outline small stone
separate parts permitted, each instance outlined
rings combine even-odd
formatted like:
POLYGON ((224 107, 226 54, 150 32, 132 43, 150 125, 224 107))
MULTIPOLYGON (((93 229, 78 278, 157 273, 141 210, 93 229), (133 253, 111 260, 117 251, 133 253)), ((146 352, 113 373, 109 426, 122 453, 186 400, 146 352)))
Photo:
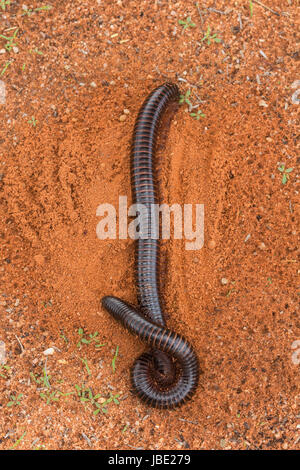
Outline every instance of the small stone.
POLYGON ((258 248, 261 250, 265 250, 266 249, 266 245, 262 242, 260 244, 259 242, 258 248))
POLYGON ((51 355, 53 355, 55 351, 54 348, 49 348, 44 351, 43 350, 43 354, 46 356, 51 355))
POLYGON ((124 114, 120 116, 119 119, 122 123, 123 122, 125 121, 127 117, 126 114, 124 114))
POLYGON ((0 82, 0 104, 5 104, 6 100, 6 89, 5 84, 1 79, 0 82))
POLYGON ((106 399, 104 397, 100 397, 98 400, 99 403, 105 403, 106 399))
POLYGON ((224 285, 228 284, 228 280, 226 278, 222 278, 221 280, 221 284, 224 285))
POLYGON ((97 86, 97 85, 94 81, 90 83, 90 86, 94 88, 98 87, 97 86))
POLYGON ((13 47, 13 52, 16 53, 18 53, 19 52, 19 48, 16 46, 13 47))
POLYGON ((212 238, 208 243, 208 248, 210 249, 214 249, 216 245, 216 243, 212 238))
POLYGON ((0 54, 5 54, 6 52, 6 50, 4 49, 0 49, 0 54))
POLYGON ((126 115, 130 114, 130 110, 125 108, 123 111, 125 115, 126 113, 126 115))
POLYGON ((264 100, 260 100, 259 102, 259 106, 262 107, 268 107, 268 105, 264 100))

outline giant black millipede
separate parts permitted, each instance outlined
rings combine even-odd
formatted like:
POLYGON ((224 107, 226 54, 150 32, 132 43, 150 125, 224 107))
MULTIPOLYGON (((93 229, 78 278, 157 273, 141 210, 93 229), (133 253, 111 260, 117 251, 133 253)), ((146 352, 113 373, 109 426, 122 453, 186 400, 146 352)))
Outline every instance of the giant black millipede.
POLYGON ((154 158, 158 129, 162 115, 168 104, 172 101, 179 100, 179 89, 175 84, 166 83, 155 89, 146 99, 139 112, 134 129, 131 153, 131 175, 133 195, 133 202, 147 207, 146 226, 146 232, 136 242, 136 274, 138 291, 139 309, 135 308, 117 297, 107 296, 102 299, 102 305, 110 314, 130 331, 148 344, 151 349, 135 360, 131 373, 133 387, 138 396, 149 405, 159 408, 172 408, 181 405, 192 397, 196 389, 199 378, 199 366, 197 357, 190 344, 184 337, 165 328, 165 322, 160 300, 158 271, 159 261, 159 240, 153 236, 155 232, 151 215, 151 206, 158 203, 154 167, 154 158))

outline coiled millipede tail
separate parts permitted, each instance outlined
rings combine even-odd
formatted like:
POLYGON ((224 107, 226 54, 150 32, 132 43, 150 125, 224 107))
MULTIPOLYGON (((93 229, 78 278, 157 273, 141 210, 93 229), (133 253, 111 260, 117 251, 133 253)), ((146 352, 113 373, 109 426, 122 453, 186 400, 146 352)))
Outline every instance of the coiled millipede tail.
POLYGON ((162 115, 169 103, 179 99, 179 88, 174 84, 166 83, 153 90, 141 107, 135 124, 131 152, 131 178, 134 203, 147 206, 146 235, 143 231, 143 237, 135 241, 136 247, 135 255, 139 308, 134 307, 126 302, 114 296, 107 296, 102 299, 102 305, 111 315, 132 333, 148 344, 150 349, 135 360, 131 372, 131 377, 133 388, 142 401, 157 408, 173 408, 181 405, 192 397, 197 387, 199 378, 199 365, 197 357, 192 347, 184 337, 166 328, 160 300, 158 271, 159 259, 159 240, 152 235, 151 218, 151 205, 158 203, 154 164, 155 149, 158 129, 162 115))

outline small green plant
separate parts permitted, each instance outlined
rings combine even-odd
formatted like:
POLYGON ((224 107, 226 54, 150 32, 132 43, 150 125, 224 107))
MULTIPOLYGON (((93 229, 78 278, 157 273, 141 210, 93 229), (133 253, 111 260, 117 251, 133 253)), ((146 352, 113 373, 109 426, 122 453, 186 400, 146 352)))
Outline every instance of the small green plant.
POLYGON ((91 373, 91 372, 89 368, 88 363, 86 357, 85 359, 81 358, 80 358, 84 365, 87 371, 87 373, 90 377, 91 373))
POLYGON ((0 377, 5 378, 3 379, 8 379, 8 375, 10 371, 10 367, 8 365, 4 364, 0 364, 0 377))
POLYGON ((213 40, 216 43, 220 43, 221 41, 221 39, 217 37, 217 35, 216 33, 212 35, 211 34, 211 30, 209 25, 207 29, 207 30, 204 36, 201 40, 201 42, 206 41, 209 46, 213 40))
POLYGON ((96 404, 97 410, 93 411, 95 415, 99 413, 99 412, 101 409, 103 413, 107 413, 108 412, 107 407, 108 404, 112 402, 118 405, 120 404, 119 400, 118 399, 120 395, 121 394, 112 395, 110 392, 110 397, 102 403, 101 404, 97 403, 96 404))
POLYGON ((293 170, 293 168, 288 168, 286 169, 284 164, 282 164, 282 165, 278 167, 278 169, 282 174, 282 184, 284 184, 285 185, 289 179, 289 175, 293 170))
POLYGON ((40 397, 44 400, 45 400, 47 404, 50 404, 52 402, 57 402, 59 399, 60 394, 62 393, 56 390, 53 391, 47 390, 44 392, 40 392, 40 397))
POLYGON ((77 330, 80 337, 79 343, 78 341, 77 346, 80 349, 82 345, 83 344, 88 345, 92 343, 92 342, 96 342, 95 347, 95 348, 99 349, 98 348, 105 346, 106 343, 99 343, 98 336, 98 332, 92 333, 88 335, 88 337, 85 336, 84 331, 81 327, 77 330))
POLYGON ((4 66, 0 74, 0 76, 3 76, 5 73, 7 69, 11 63, 11 61, 7 61, 4 66))
POLYGON ((16 396, 15 395, 11 395, 10 397, 10 401, 7 403, 7 407, 17 406, 20 405, 21 402, 20 401, 23 395, 24 394, 20 394, 16 396))
POLYGON ((69 342, 68 338, 66 337, 63 331, 61 331, 60 337, 64 340, 67 345, 69 342))
POLYGON ((115 365, 117 357, 118 357, 119 350, 119 346, 117 346, 112 360, 112 367, 113 373, 115 373, 116 367, 115 365))
POLYGON ((121 432, 122 432, 122 434, 126 432, 129 426, 129 424, 126 424, 123 428, 121 432))
POLYGON ((190 16, 189 16, 184 20, 179 20, 178 23, 183 26, 183 31, 184 31, 189 28, 193 27, 197 27, 196 26, 192 21, 190 16))
POLYGON ((24 432, 18 440, 16 441, 15 442, 10 449, 11 450, 12 450, 18 446, 21 441, 22 441, 26 434, 26 431, 24 431, 24 432))
POLYGON ((15 42, 14 41, 18 32, 19 28, 9 28, 11 29, 15 29, 14 34, 13 32, 12 36, 7 36, 0 34, 0 38, 1 38, 7 41, 7 42, 4 47, 8 52, 11 51, 12 48, 18 44, 15 42))
POLYGON ((10 3, 10 0, 0 0, 0 6, 3 12, 4 11, 6 10, 6 6, 10 5, 11 1, 10 3))
POLYGON ((34 9, 29 9, 25 10, 23 14, 20 16, 30 16, 32 13, 44 10, 48 10, 52 9, 52 6, 50 5, 46 5, 44 6, 38 7, 34 9))
POLYGON ((31 50, 28 52, 33 53, 40 55, 44 55, 45 54, 41 51, 39 51, 37 47, 34 49, 29 49, 31 50))
POLYGON ((190 88, 189 91, 188 89, 184 95, 180 95, 179 104, 183 104, 184 103, 188 105, 188 106, 192 106, 192 104, 189 99, 191 92, 190 88))
POLYGON ((250 15, 251 18, 253 15, 253 4, 252 0, 249 0, 250 15))
POLYGON ((197 112, 193 111, 191 111, 199 106, 197 105, 193 105, 190 99, 191 91, 189 88, 184 95, 180 95, 179 102, 179 104, 187 104, 189 109, 189 115, 195 119, 199 121, 200 117, 205 117, 205 115, 201 110, 197 110, 197 112))
POLYGON ((35 374, 32 372, 30 372, 30 376, 35 383, 39 385, 43 385, 46 388, 50 389, 51 387, 50 382, 51 376, 47 374, 47 372, 45 368, 43 368, 42 371, 42 376, 37 375, 39 374, 35 374))
POLYGON ((36 127, 37 123, 37 120, 32 116, 31 120, 28 120, 28 123, 32 125, 34 127, 36 127))
POLYGON ((201 117, 205 117, 205 114, 200 110, 198 110, 196 114, 195 112, 190 113, 190 116, 196 119, 197 120, 201 119, 199 118, 201 117))
POLYGON ((119 394, 114 395, 114 397, 111 393, 108 399, 102 399, 100 404, 98 400, 101 398, 101 394, 94 395, 91 389, 92 388, 76 385, 75 384, 75 388, 80 401, 85 404, 90 405, 94 408, 93 413, 96 416, 101 410, 103 413, 107 413, 107 405, 112 402, 119 404, 118 398, 119 394))

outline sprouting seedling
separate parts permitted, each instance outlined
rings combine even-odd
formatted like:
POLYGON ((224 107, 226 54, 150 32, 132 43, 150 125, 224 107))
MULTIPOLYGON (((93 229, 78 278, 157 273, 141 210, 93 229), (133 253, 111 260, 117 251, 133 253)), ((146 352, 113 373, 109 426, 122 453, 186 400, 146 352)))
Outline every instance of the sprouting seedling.
POLYGON ((204 36, 201 40, 201 42, 202 42, 206 40, 208 45, 210 45, 213 40, 216 43, 220 43, 221 41, 221 39, 217 37, 217 35, 216 33, 212 35, 211 34, 211 30, 209 25, 207 29, 207 30, 204 36))
POLYGON ((97 402, 101 398, 101 394, 98 394, 94 395, 91 389, 92 388, 82 386, 82 387, 76 384, 75 387, 78 396, 80 401, 81 402, 85 404, 93 406, 95 408, 93 412, 94 415, 97 415, 101 410, 104 414, 108 411, 105 407, 105 405, 113 401, 115 402, 113 403, 119 404, 118 400, 119 394, 112 396, 110 393, 110 399, 109 397, 106 401, 103 397, 101 403, 97 402))
POLYGON ((28 122, 28 123, 32 125, 34 127, 36 127, 37 123, 37 121, 33 116, 30 121, 29 119, 28 122))
POLYGON ((0 74, 0 76, 3 76, 5 73, 7 69, 11 63, 11 61, 7 61, 4 66, 0 74))
MULTIPOLYGON (((8 42, 4 46, 7 51, 11 51, 12 48, 18 44, 14 42, 14 41, 18 32, 19 28, 16 28, 12 36, 7 36, 0 34, 0 38, 4 39, 8 42)), ((12 29, 11 27, 10 29, 12 29)))
POLYGON ((284 164, 282 164, 282 165, 278 167, 278 169, 282 174, 282 184, 286 184, 289 178, 289 172, 290 174, 293 170, 293 168, 288 168, 286 169, 284 164))
POLYGON ((115 352, 114 356, 112 360, 112 366, 113 372, 114 374, 116 369, 115 364, 116 360, 118 356, 119 348, 119 346, 117 346, 115 352))
POLYGON ((3 12, 4 11, 6 10, 6 6, 10 5, 10 0, 0 0, 0 6, 3 12))
POLYGON ((183 31, 184 31, 189 28, 191 27, 195 27, 196 26, 192 21, 190 16, 189 16, 184 20, 178 20, 178 23, 183 26, 183 31))
POLYGON ((41 398, 46 401, 47 404, 50 404, 52 401, 57 402, 59 399, 60 392, 56 390, 55 390, 51 392, 50 390, 46 390, 45 392, 41 392, 40 395, 41 398))
POLYGON ((44 10, 48 10, 52 9, 52 6, 50 5, 46 5, 32 9, 29 9, 25 10, 23 14, 20 16, 25 16, 25 15, 29 16, 34 12, 36 12, 44 10))
POLYGON ((197 120, 201 119, 199 118, 201 117, 205 117, 205 114, 200 110, 198 110, 196 114, 195 112, 190 113, 190 116, 196 119, 197 120))
POLYGON ((249 0, 250 15, 251 18, 253 15, 253 4, 252 0, 249 0))
POLYGON ((90 367, 89 369, 88 363, 86 357, 85 359, 81 358, 80 358, 84 365, 86 369, 88 375, 90 376, 91 374, 90 367))
POLYGON ((180 95, 179 104, 183 104, 184 103, 188 104, 188 106, 192 106, 192 104, 189 99, 191 92, 190 88, 189 91, 188 89, 184 95, 180 95))
POLYGON ((97 349, 104 346, 107 343, 99 343, 98 332, 92 333, 87 336, 89 337, 86 337, 86 336, 83 329, 79 327, 78 332, 80 339, 78 343, 77 342, 77 347, 80 349, 82 344, 88 345, 92 343, 92 342, 96 342, 95 347, 97 349))
POLYGON ((39 385, 43 384, 44 387, 50 389, 51 387, 50 382, 51 376, 47 374, 46 368, 43 368, 42 371, 42 376, 37 375, 39 374, 35 374, 32 372, 30 372, 30 376, 35 383, 39 385))
POLYGON ((112 395, 112 393, 110 393, 110 397, 102 403, 101 404, 96 402, 95 405, 97 409, 92 413, 95 415, 97 415, 100 411, 101 410, 105 415, 108 411, 106 406, 110 403, 112 402, 118 405, 120 404, 119 400, 118 399, 120 395, 121 394, 112 395))
POLYGON ((5 378, 3 379, 7 379, 8 378, 8 374, 10 371, 10 367, 6 364, 0 364, 0 377, 5 378))
POLYGON ((11 395, 10 397, 10 401, 7 403, 7 407, 17 406, 20 405, 20 399, 22 398, 23 394, 20 394, 16 396, 15 395, 11 395))
POLYGON ((28 52, 33 53, 40 55, 44 55, 45 54, 41 51, 37 49, 39 48, 35 47, 35 49, 30 49, 30 51, 28 52))
POLYGON ((26 434, 26 431, 24 431, 24 432, 19 439, 18 438, 10 448, 10 450, 12 450, 18 446, 21 441, 22 441, 26 434))

